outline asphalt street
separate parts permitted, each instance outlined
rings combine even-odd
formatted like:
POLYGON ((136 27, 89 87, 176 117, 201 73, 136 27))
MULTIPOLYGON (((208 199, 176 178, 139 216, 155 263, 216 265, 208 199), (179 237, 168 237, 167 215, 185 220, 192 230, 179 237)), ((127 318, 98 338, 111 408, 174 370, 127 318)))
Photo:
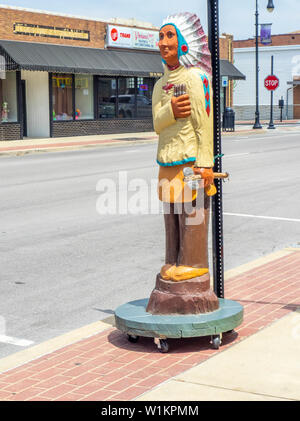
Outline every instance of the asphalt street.
MULTIPOLYGON (((159 212, 155 189, 158 170, 155 160, 157 145, 152 143, 117 147, 106 147, 66 152, 40 153, 0 158, 0 264, 0 358, 13 353, 31 344, 35 344, 112 315, 114 309, 125 302, 149 296, 154 286, 156 275, 164 261, 164 230, 163 217, 159 212), (103 207, 108 206, 111 214, 98 214, 103 207), (130 210, 126 213, 127 203, 130 210)), ((223 170, 230 172, 230 181, 223 184, 225 271, 284 247, 300 245, 300 176, 299 172, 300 150, 300 132, 291 132, 287 131, 253 135, 227 137, 223 139, 223 170)))

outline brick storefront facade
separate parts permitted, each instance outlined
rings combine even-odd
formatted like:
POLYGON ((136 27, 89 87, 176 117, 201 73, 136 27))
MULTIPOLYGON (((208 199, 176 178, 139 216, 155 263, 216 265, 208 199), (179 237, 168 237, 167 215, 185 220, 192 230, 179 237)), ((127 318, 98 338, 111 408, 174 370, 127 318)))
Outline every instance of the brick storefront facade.
MULTIPOLYGON (((46 12, 7 6, 0 6, 0 40, 34 43, 40 43, 63 45, 73 47, 86 47, 98 49, 105 49, 106 28, 108 23, 118 26, 131 26, 117 19, 117 22, 109 22, 46 12)), ((39 85, 33 76, 34 71, 22 72, 17 88, 19 93, 18 100, 18 119, 22 118, 21 82, 25 83, 26 97, 25 101, 27 116, 31 113, 29 120, 31 125, 27 131, 29 137, 46 136, 42 134, 32 134, 32 127, 35 123, 34 129, 43 127, 41 121, 35 116, 32 104, 36 107, 36 95, 31 94, 33 89, 42 89, 44 99, 49 90, 49 107, 43 100, 43 108, 44 112, 43 119, 44 125, 50 127, 48 135, 52 137, 77 136, 89 135, 146 131, 153 131, 152 118, 100 118, 97 107, 94 113, 95 119, 85 120, 75 120, 75 105, 73 112, 73 118, 63 121, 57 121, 51 116, 52 101, 51 79, 49 83, 49 87, 45 88, 45 77, 40 74, 39 85), (32 105, 28 108, 28 101, 32 105)), ((0 140, 12 140, 22 138, 24 128, 21 120, 17 123, 0 123, 0 140)), ((233 36, 224 33, 220 39, 220 58, 233 62, 233 36)), ((232 81, 227 89, 227 106, 231 106, 233 94, 232 81)), ((152 25, 141 22, 136 29, 159 30, 152 25)), ((94 89, 94 106, 98 107, 97 96, 94 89)), ((127 51, 123 48, 110 48, 116 51, 127 51)), ((146 53, 153 54, 153 51, 145 50, 146 53)), ((75 103, 75 92, 72 103, 75 103)), ((43 109, 40 102, 39 109, 43 109)), ((141 77, 137 73, 136 78, 141 77)), ((52 77, 49 70, 50 78, 52 77)))
POLYGON ((45 13, 31 12, 23 10, 12 9, 0 7, 0 39, 19 41, 51 43, 75 46, 97 48, 104 48, 104 38, 106 30, 106 22, 97 21, 53 15, 45 13), (14 24, 19 23, 69 29, 87 31, 90 33, 90 40, 86 41, 74 40, 66 38, 56 38, 44 36, 37 36, 17 34, 14 33, 14 24))
MULTIPOLYGON (((293 92, 293 103, 295 104, 294 107, 294 118, 299 118, 300 120, 300 85, 298 85, 294 87, 293 92)), ((299 84, 300 82, 300 76, 298 76, 294 78, 294 81, 297 81, 299 84)))
POLYGON ((18 140, 22 137, 21 132, 21 127, 20 123, 8 123, 4 124, 0 124, 0 141, 18 140))
MULTIPOLYGON (((228 62, 233 63, 234 59, 233 52, 233 36, 229 34, 223 33, 219 40, 220 42, 220 59, 224 59, 230 61, 228 62)), ((228 107, 232 107, 233 105, 233 91, 234 81, 229 80, 229 85, 227 89, 226 102, 226 106, 228 107)))
POLYGON ((53 132, 53 137, 62 137, 81 136, 102 134, 121 133, 140 132, 144 132, 153 131, 153 124, 152 119, 147 119, 143 120, 137 119, 116 119, 112 120, 83 121, 59 122, 61 123, 53 122, 52 128, 53 132))

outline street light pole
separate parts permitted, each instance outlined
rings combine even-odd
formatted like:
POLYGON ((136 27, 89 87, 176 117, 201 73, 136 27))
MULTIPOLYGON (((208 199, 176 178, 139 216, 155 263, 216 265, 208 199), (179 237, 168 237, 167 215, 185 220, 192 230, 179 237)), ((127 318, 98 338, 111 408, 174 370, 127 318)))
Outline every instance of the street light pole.
MULTIPOLYGON (((259 104, 259 58, 258 43, 259 43, 258 39, 259 35, 258 30, 259 25, 258 0, 256 0, 256 8, 255 19, 256 33, 255 37, 256 41, 255 43, 256 47, 256 106, 255 119, 255 123, 253 127, 253 129, 261 129, 262 127, 260 123, 259 104)), ((268 0, 267 10, 272 13, 274 9, 273 0, 268 0)))
POLYGON ((255 24, 256 28, 256 106, 255 119, 255 123, 253 127, 253 129, 262 129, 262 127, 260 123, 259 108, 259 75, 258 48, 258 28, 259 24, 258 19, 259 15, 258 10, 258 0, 256 0, 256 14, 255 12, 256 22, 255 24))
MULTIPOLYGON (((268 129, 275 129, 274 123, 273 120, 273 89, 271 92, 271 99, 270 116, 270 120, 269 124, 268 129)), ((275 74, 274 73, 274 57, 272 54, 271 59, 271 75, 275 74)))

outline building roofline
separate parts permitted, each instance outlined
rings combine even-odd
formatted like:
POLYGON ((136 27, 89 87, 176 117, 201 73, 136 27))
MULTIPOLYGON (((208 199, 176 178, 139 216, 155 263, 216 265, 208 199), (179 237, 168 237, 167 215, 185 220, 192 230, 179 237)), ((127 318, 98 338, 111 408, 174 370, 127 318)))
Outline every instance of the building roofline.
MULTIPOLYGON (((298 32, 294 32, 282 34, 274 34, 270 35, 273 37, 278 36, 287 36, 298 35, 298 36, 300 35, 300 31, 298 32)), ((234 39, 233 42, 239 42, 250 41, 254 40, 255 42, 255 36, 245 39, 234 39)))
POLYGON ((63 17, 74 18, 79 19, 96 21, 109 22, 107 19, 100 19, 75 15, 68 14, 56 12, 53 12, 45 10, 38 9, 28 8, 17 6, 12 6, 8 5, 0 4, 0 8, 2 8, 12 10, 23 11, 31 13, 47 14, 50 15, 63 17))
MULTIPOLYGON (((300 44, 294 44, 288 45, 284 44, 286 45, 276 45, 260 46, 259 49, 262 52, 266 52, 274 50, 299 50, 300 48, 300 44)), ((255 52, 255 46, 249 46, 245 47, 234 47, 234 53, 251 52, 255 52)))
POLYGON ((159 29, 154 25, 152 23, 139 21, 134 18, 130 19, 114 18, 107 19, 87 17, 85 16, 74 15, 37 9, 21 7, 19 6, 12 6, 8 5, 0 4, 0 9, 4 9, 22 11, 30 13, 34 13, 45 14, 54 16, 70 18, 77 19, 92 21, 101 22, 114 25, 134 27, 156 30, 159 29), (126 24, 126 20, 128 22, 132 21, 133 24, 127 23, 126 24))

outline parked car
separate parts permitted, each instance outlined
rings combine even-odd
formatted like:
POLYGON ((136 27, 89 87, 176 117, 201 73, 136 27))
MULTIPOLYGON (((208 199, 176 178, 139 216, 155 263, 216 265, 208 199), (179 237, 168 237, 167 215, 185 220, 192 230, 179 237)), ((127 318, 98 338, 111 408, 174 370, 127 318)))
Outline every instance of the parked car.
MULTIPOLYGON (((131 94, 125 94, 123 95, 119 95, 118 99, 119 105, 119 110, 118 117, 123 118, 132 118, 135 114, 135 95, 131 94)), ((146 97, 142 95, 137 95, 137 118, 143 118, 141 117, 147 118, 152 117, 152 104, 150 100, 146 97)), ((109 99, 111 103, 115 103, 117 97, 113 96, 109 99)))
POLYGON ((147 118, 152 117, 152 102, 145 96, 141 95, 137 95, 137 117, 145 117, 147 118))
POLYGON ((115 97, 113 101, 112 97, 111 97, 108 102, 104 102, 104 101, 99 103, 99 118, 115 118, 115 97))

